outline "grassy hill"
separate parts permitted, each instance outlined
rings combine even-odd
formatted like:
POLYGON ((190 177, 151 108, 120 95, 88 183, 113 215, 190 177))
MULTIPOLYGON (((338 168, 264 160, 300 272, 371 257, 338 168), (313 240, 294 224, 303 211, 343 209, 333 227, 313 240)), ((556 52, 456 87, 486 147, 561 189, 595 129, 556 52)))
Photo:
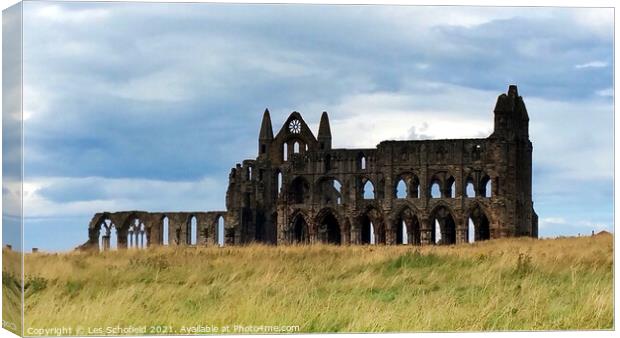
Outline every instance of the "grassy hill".
POLYGON ((147 334, 154 334, 150 325, 160 325, 162 333, 193 333, 181 331, 183 326, 212 326, 255 325, 298 326, 300 332, 368 332, 583 329, 613 329, 613 238, 609 234, 589 237, 536 240, 527 238, 498 240, 446 247, 378 246, 333 247, 329 246, 274 247, 260 246, 216 248, 163 248, 100 253, 26 254, 25 327, 82 327, 80 334, 89 334, 88 328, 147 326, 147 334))

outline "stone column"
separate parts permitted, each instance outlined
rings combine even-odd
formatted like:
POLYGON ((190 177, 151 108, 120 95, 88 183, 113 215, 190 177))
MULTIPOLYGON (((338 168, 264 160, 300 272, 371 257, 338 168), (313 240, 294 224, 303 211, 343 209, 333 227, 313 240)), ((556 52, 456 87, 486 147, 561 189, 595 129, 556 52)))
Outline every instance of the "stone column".
POLYGON ((434 244, 433 242, 432 244, 432 231, 434 230, 431 224, 431 220, 428 218, 423 218, 421 219, 420 220, 420 233, 421 245, 425 245, 434 244))
POLYGON ((116 228, 117 234, 117 248, 120 249, 126 249, 127 247, 127 229, 125 228, 116 228))
POLYGON ((385 244, 389 245, 393 245, 397 244, 396 241, 396 234, 395 223, 392 219, 386 218, 385 220, 384 218, 385 239, 385 244))

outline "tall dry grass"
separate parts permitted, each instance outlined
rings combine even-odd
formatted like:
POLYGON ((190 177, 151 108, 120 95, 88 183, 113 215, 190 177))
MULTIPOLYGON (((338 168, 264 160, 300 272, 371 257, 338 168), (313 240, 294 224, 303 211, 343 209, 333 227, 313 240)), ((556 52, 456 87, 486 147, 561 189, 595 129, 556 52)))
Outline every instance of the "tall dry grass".
POLYGON ((216 248, 160 248, 143 251, 133 250, 102 253, 28 254, 26 259, 25 327, 81 326, 85 327, 164 325, 177 329, 184 325, 298 325, 301 332, 370 332, 584 329, 613 329, 613 237, 603 236, 541 240, 527 239, 508 239, 447 247, 377 246, 332 247, 328 246, 277 247, 259 246, 216 248))

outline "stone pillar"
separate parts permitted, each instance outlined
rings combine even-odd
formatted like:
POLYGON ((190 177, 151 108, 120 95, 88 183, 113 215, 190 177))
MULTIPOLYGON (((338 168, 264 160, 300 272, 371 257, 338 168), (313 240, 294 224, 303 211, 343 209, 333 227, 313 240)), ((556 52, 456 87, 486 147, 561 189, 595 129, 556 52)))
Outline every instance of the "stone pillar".
POLYGON ((106 229, 106 234, 102 236, 102 241, 103 251, 107 251, 110 250, 110 230, 108 229, 106 229))
POLYGON ((345 219, 343 228, 345 229, 343 231, 341 228, 341 244, 346 245, 350 245, 351 243, 351 237, 350 239, 351 230, 350 232, 351 226, 350 221, 347 219, 345 219))
POLYGON ((101 228, 98 227, 94 228, 89 228, 89 233, 88 231, 89 237, 89 249, 91 249, 102 250, 99 246, 100 229, 101 228))
POLYGON ((361 243, 361 233, 359 223, 358 224, 357 218, 354 218, 350 228, 350 243, 356 245, 362 244, 361 243))
POLYGON ((456 231, 456 244, 468 243, 468 229, 467 227, 457 226, 456 231))
POLYGON ((116 229, 117 233, 117 248, 120 249, 126 249, 127 247, 127 229, 125 228, 118 228, 116 229))
POLYGON ((396 230, 395 223, 392 219, 386 218, 385 220, 384 218, 385 239, 385 244, 389 245, 393 245, 397 244, 396 241, 396 230))
POLYGON ((431 220, 428 218, 423 218, 421 219, 420 220, 420 232, 421 244, 424 245, 435 244, 433 243, 432 242, 432 231, 434 230, 431 224, 431 220))

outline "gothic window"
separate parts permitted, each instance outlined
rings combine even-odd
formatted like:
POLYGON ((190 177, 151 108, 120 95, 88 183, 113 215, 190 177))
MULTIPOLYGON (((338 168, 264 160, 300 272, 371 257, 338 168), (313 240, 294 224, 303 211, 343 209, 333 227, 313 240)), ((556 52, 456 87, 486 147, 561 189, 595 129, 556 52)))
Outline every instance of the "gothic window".
POLYGON ((430 197, 433 198, 439 198, 441 197, 441 193, 440 182, 437 178, 435 178, 431 181, 430 192, 430 197))
POLYGON ((375 194, 374 187, 373 183, 369 180, 367 180, 364 185, 363 188, 362 194, 364 199, 375 199, 375 194))
POLYGON ((466 197, 476 197, 475 187, 473 181, 473 180, 470 175, 470 177, 467 178, 466 185, 466 197))
POLYGON ((408 193, 407 194, 407 189, 405 181, 402 179, 401 179, 397 182, 396 189, 396 198, 399 199, 403 199, 407 197, 408 193))

